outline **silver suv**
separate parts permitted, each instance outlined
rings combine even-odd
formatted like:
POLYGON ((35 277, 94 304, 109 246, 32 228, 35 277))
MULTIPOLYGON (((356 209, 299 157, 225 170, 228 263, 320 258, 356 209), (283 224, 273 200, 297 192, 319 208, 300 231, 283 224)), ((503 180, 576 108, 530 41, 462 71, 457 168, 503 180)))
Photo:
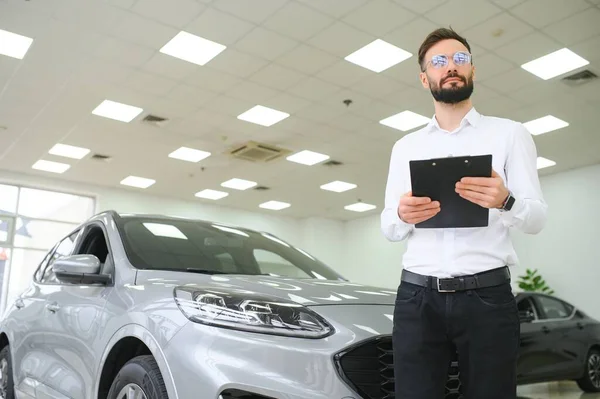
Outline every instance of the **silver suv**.
POLYGON ((216 223, 161 216, 121 215, 111 211, 96 215, 55 245, 39 266, 29 286, 7 310, 0 325, 0 398, 140 399, 260 399, 283 398, 290 399, 393 398, 394 384, 391 337, 395 292, 349 282, 309 254, 270 234, 216 223))

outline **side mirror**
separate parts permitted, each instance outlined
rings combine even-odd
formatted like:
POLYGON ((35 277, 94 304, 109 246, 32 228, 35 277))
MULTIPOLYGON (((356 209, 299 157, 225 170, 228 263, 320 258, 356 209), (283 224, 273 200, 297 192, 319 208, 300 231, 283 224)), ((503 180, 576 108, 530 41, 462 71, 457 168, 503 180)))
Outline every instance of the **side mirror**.
POLYGON ((536 319, 535 318, 534 314, 530 311, 519 311, 518 313, 520 322, 523 323, 529 323, 536 319))
POLYGON ((82 284, 89 284, 100 283, 105 284, 111 281, 111 275, 100 275, 101 264, 97 256, 84 254, 82 255, 73 255, 60 258, 55 261, 52 266, 54 272, 58 280, 65 283, 82 284))

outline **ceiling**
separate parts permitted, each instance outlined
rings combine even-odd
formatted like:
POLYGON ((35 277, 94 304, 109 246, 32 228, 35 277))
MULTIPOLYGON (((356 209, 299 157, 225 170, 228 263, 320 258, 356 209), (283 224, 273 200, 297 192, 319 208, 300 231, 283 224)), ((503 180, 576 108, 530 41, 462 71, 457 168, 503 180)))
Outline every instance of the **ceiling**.
POLYGON ((568 127, 534 137, 539 155, 555 161, 557 165, 539 171, 542 176, 600 162, 600 136, 596 120, 600 105, 600 78, 579 87, 567 86, 560 77, 543 80, 522 69, 520 65, 566 46, 591 62, 586 68, 600 75, 600 0, 372 0, 258 0, 0 0, 0 29, 35 39, 23 60, 0 55, 0 169, 159 195, 262 212, 274 212, 257 207, 270 199, 292 204, 278 213, 294 217, 324 217, 347 220, 381 211, 391 147, 406 133, 380 124, 381 120, 406 109, 431 118, 433 111, 431 96, 419 84, 416 51, 426 34, 437 27, 450 25, 470 41, 477 70, 474 103, 479 112, 525 122, 550 114, 569 123, 568 127), (227 151, 251 139, 293 151, 310 150, 322 153, 343 164, 306 166, 282 159, 268 163, 254 163, 229 157, 227 151), (228 47, 203 67, 162 53, 158 51, 182 30, 228 47), (343 58, 378 38, 411 52, 414 56, 378 74, 349 62, 343 58), (144 109, 134 121, 125 123, 91 114, 105 98, 144 109), (241 120, 237 116, 258 104, 291 114, 288 118, 268 128, 241 120), (57 142, 91 149, 91 153, 80 161, 47 154, 57 142), (169 158, 168 154, 182 146, 208 151, 213 155, 195 164, 169 158), (248 179, 270 189, 261 191, 224 189, 220 184, 232 178, 248 179), (72 166, 62 175, 34 170, 31 166, 40 159, 67 163, 72 166), (119 185, 129 174, 157 180, 146 190, 119 185), (320 190, 320 185, 336 180, 358 184, 357 188, 341 193, 320 190), (193 196, 204 188, 230 192, 229 196, 214 202, 193 196), (344 206, 360 201, 378 206, 375 210, 360 214, 345 210, 344 206), (148 113, 169 119, 163 127, 140 122, 148 113), (94 160, 92 154, 110 155, 110 162, 94 160))

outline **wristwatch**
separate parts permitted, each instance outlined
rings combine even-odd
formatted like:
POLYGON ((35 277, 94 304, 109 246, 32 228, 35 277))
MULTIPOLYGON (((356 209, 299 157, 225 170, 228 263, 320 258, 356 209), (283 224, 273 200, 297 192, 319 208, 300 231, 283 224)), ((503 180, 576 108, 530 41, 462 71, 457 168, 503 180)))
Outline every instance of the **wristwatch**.
POLYGON ((503 204, 501 209, 505 211, 510 211, 512 208, 515 202, 515 199, 512 193, 509 190, 509 193, 506 199, 503 204))

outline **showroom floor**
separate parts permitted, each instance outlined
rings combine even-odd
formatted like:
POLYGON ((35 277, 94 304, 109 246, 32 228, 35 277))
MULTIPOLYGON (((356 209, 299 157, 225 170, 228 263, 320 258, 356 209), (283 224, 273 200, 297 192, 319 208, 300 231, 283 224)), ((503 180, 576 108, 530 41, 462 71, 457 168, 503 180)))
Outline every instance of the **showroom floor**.
POLYGON ((520 386, 518 389, 518 399, 596 399, 600 399, 600 393, 591 394, 582 392, 575 383, 567 382, 559 382, 561 383, 541 384, 535 384, 524 386, 520 386))

